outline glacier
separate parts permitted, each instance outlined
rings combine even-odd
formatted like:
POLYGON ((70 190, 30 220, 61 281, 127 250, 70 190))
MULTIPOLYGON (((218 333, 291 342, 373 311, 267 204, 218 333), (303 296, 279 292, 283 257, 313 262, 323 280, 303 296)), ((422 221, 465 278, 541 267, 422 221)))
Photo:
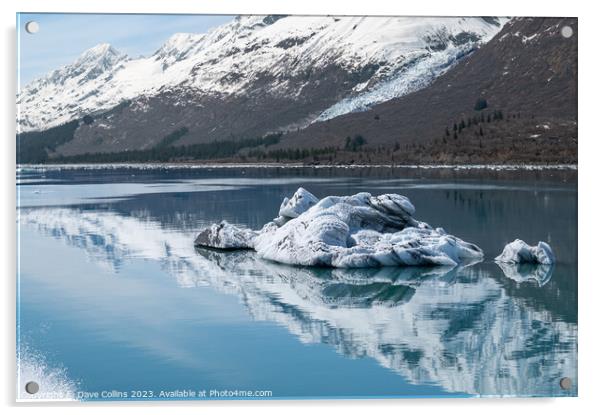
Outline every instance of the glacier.
POLYGON ((472 43, 449 48, 439 52, 425 53, 420 56, 416 57, 416 63, 403 67, 396 73, 366 91, 362 90, 357 94, 351 94, 322 112, 313 122, 321 122, 349 113, 369 110, 373 106, 411 93, 427 87, 437 78, 453 67, 464 57, 472 52, 476 45, 472 43))
POLYGON ((441 228, 432 228, 429 224, 416 220, 413 216, 416 210, 408 198, 395 194, 373 195, 363 192, 352 196, 329 196, 319 200, 304 188, 299 188, 291 198, 285 198, 279 212, 279 216, 256 231, 224 222, 203 228, 195 240, 195 246, 223 249, 254 249, 261 258, 281 263, 295 265, 343 268, 364 268, 394 266, 453 266, 482 260, 484 254, 479 247, 447 233, 441 228))

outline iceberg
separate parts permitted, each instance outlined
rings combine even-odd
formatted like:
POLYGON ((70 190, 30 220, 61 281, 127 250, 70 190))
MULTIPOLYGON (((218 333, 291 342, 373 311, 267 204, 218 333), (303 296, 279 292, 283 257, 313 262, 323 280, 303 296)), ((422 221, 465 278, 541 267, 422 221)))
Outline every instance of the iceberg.
POLYGON ((434 266, 438 265, 453 266, 481 260, 484 254, 479 247, 447 233, 443 228, 435 228, 414 218, 415 208, 407 197, 395 194, 373 196, 369 193, 361 193, 351 196, 329 196, 319 200, 304 188, 299 188, 291 198, 285 198, 279 210, 280 215, 257 231, 224 222, 203 229, 195 240, 195 246, 223 249, 254 249, 261 258, 285 264, 342 268, 365 268, 391 266, 434 266))
POLYGON ((503 251, 499 256, 494 259, 498 262, 503 263, 519 264, 523 263, 540 264, 546 264, 550 265, 556 262, 555 256, 550 246, 546 243, 541 241, 535 246, 531 246, 519 239, 516 240, 508 244, 504 247, 503 251))

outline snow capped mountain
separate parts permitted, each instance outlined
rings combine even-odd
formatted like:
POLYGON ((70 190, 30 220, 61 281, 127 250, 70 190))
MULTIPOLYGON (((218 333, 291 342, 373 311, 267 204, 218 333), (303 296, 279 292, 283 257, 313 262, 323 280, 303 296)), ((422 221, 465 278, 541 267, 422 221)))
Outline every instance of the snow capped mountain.
MULTIPOLYGON (((538 164, 573 163, 577 162, 577 60, 578 21, 573 18, 515 18, 506 23, 497 35, 473 53, 435 78, 428 86, 412 93, 372 106, 370 111, 352 112, 324 122, 315 122, 303 129, 285 134, 279 144, 282 148, 320 148, 330 145, 345 146, 345 137, 362 136, 373 149, 383 145, 394 153, 379 159, 383 162, 395 161, 404 164, 448 164, 476 163, 475 155, 469 148, 479 148, 479 159, 484 163, 510 163, 511 158, 519 164, 533 162, 538 164), (496 110, 516 114, 529 114, 529 122, 524 116, 516 121, 503 122, 503 127, 488 135, 485 126, 479 125, 461 140, 446 143, 446 132, 463 119, 482 115, 474 109, 478 99, 487 101, 488 111, 496 110), (571 27, 574 35, 569 38, 563 37, 560 30, 564 27, 571 27)), ((411 86, 411 80, 421 81, 437 70, 436 53, 432 53, 423 63, 431 62, 422 72, 420 64, 414 65, 401 77, 380 83, 368 93, 345 98, 322 113, 321 119, 327 119, 334 115, 364 107, 364 101, 373 102, 372 97, 382 95, 389 88, 411 86)), ((337 160, 340 164, 358 159, 355 155, 337 160)))
POLYGON ((268 129, 281 129, 291 125, 306 124, 316 119, 327 119, 405 94, 425 86, 481 43, 487 41, 499 31, 506 20, 491 18, 354 17, 311 16, 242 16, 205 34, 178 33, 172 36, 151 56, 132 59, 105 44, 87 50, 74 62, 30 83, 17 94, 19 131, 43 130, 89 114, 96 114, 110 109, 126 100, 142 99, 176 91, 180 96, 189 95, 197 98, 182 98, 181 104, 198 104, 198 97, 246 97, 260 89, 268 97, 317 102, 302 114, 295 114, 282 125, 270 125, 268 129))
POLYGON ((101 85, 105 84, 111 80, 115 74, 122 70, 128 59, 126 55, 117 51, 108 44, 100 44, 84 52, 74 63, 55 70, 45 77, 35 80, 25 87, 18 96, 17 101, 19 124, 22 130, 42 129, 63 123, 81 115, 82 111, 95 107, 104 108, 114 106, 114 100, 108 100, 99 90, 101 85))

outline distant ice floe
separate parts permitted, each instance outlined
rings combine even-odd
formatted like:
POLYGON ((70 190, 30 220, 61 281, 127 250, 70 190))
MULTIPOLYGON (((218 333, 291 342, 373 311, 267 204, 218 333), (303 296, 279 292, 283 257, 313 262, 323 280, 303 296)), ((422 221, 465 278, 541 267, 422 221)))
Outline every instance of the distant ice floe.
POLYGON ((531 246, 519 239, 516 240, 506 245, 503 251, 495 260, 501 263, 520 264, 524 263, 539 264, 545 264, 550 265, 556 262, 555 256, 550 246, 546 243, 541 241, 535 246, 531 246))
POLYGON ((320 200, 302 187, 289 199, 285 197, 279 212, 279 216, 258 231, 242 228, 225 222, 203 229, 194 241, 196 246, 224 249, 254 248, 261 258, 285 264, 345 268, 361 268, 391 266, 422 266, 443 265, 454 266, 483 259, 483 252, 479 247, 447 233, 441 228, 434 229, 426 223, 417 220, 412 216, 416 210, 408 198, 395 194, 374 196, 366 192, 344 197, 330 196, 320 200))
POLYGON ((514 164, 455 165, 449 164, 415 165, 389 164, 351 164, 339 165, 331 164, 309 165, 301 163, 209 163, 195 164, 173 163, 96 163, 94 164, 21 164, 17 166, 16 172, 20 174, 27 173, 41 173, 49 171, 92 170, 109 170, 124 169, 141 170, 208 169, 269 169, 274 168, 285 169, 305 167, 315 169, 352 169, 375 168, 415 169, 434 170, 439 169, 462 170, 518 171, 532 171, 565 170, 577 171, 577 164, 548 164, 544 165, 514 164))

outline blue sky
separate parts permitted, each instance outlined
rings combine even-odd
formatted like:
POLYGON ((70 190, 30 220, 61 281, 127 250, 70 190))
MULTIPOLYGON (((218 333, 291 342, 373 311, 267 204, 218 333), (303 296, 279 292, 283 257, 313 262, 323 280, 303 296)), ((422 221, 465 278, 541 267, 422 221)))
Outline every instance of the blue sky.
POLYGON ((17 25, 20 57, 19 61, 20 67, 21 85, 25 85, 30 81, 74 60, 85 50, 101 43, 109 43, 116 49, 126 53, 131 57, 150 54, 157 50, 168 37, 175 33, 182 32, 203 33, 232 19, 234 16, 202 15, 165 15, 53 14, 20 13, 17 17, 17 25), (24 28, 26 23, 33 20, 39 23, 40 29, 36 34, 28 34, 24 28))

